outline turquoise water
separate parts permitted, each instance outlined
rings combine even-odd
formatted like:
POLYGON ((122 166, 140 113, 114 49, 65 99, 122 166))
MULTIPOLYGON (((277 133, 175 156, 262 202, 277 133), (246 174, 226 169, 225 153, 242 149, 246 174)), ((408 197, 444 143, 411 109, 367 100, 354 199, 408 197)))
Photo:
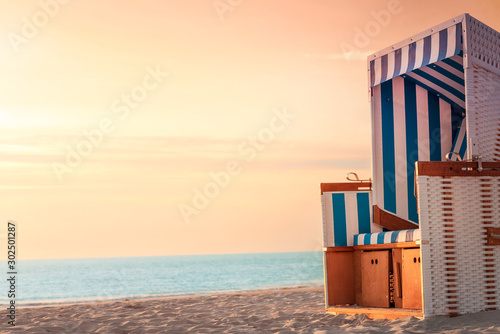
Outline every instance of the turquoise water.
MULTIPOLYGON (((50 260, 30 260, 18 262, 16 305, 34 305, 52 303, 82 302, 131 298, 145 298, 190 295, 220 292, 231 292, 303 286, 321 286, 323 277, 321 252, 297 252, 289 253, 236 254, 148 257, 50 260)), ((2 290, 6 293, 0 293, 0 303, 7 303, 7 280, 2 280, 2 290)), ((5 261, 3 267, 7 268, 5 261)))

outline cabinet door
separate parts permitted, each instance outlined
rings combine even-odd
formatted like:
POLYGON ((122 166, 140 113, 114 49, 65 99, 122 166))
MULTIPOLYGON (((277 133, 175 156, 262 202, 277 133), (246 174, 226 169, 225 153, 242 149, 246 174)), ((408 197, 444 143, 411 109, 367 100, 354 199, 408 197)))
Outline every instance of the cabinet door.
POLYGON ((422 309, 421 275, 421 266, 420 249, 402 249, 402 284, 403 300, 402 307, 405 309, 422 309))
POLYGON ((389 307, 389 250, 385 251, 381 251, 363 252, 361 255, 361 265, 362 305, 359 306, 376 307, 389 307))
POLYGON ((328 297, 327 306, 342 305, 349 305, 355 303, 354 284, 354 276, 353 251, 349 252, 325 252, 326 277, 327 297, 328 297))

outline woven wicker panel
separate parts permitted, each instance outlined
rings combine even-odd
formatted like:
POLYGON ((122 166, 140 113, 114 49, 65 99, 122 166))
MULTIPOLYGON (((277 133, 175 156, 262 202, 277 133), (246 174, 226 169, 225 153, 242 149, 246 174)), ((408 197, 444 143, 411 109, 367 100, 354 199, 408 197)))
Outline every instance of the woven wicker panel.
POLYGON ((440 177, 418 176, 419 211, 421 221, 420 225, 422 236, 422 264, 424 307, 424 316, 461 314, 497 308, 500 306, 499 299, 500 251, 499 246, 486 246, 486 227, 500 227, 500 178, 486 177, 440 177))
MULTIPOLYGON (((486 298, 487 309, 496 309, 500 308, 500 246, 487 247, 485 246, 486 251, 491 257, 491 261, 494 263, 491 270, 493 270, 492 278, 490 279, 490 275, 486 273, 485 285, 487 286, 488 291, 486 298)), ((484 227, 500 227, 500 178, 497 178, 492 181, 492 190, 491 203, 492 219, 485 219, 486 222, 491 220, 491 224, 484 223, 484 227)), ((488 203, 484 204, 488 206, 488 203)))
POLYGON ((500 74, 500 33, 494 30, 483 23, 472 17, 468 16, 466 25, 467 27, 467 36, 469 47, 470 48, 468 53, 471 61, 473 61, 481 65, 498 74, 500 74))
MULTIPOLYGON (((500 161, 500 76, 481 67, 473 62, 472 67, 465 70, 466 86, 467 131, 468 143, 474 137, 478 146, 478 151, 484 161, 500 161)), ((471 159, 472 152, 469 148, 467 151, 467 158, 471 159)))

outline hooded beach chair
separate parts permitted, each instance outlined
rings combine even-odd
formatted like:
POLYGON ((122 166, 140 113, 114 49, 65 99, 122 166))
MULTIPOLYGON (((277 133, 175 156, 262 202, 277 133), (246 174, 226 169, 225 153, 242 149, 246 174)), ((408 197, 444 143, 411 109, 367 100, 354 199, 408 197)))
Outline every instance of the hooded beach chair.
POLYGON ((373 318, 382 317, 453 315, 500 308, 500 41, 500 34, 469 15, 464 14, 374 54, 367 59, 372 121, 372 182, 321 184, 324 239, 325 290, 327 311, 335 313, 364 313, 373 318))

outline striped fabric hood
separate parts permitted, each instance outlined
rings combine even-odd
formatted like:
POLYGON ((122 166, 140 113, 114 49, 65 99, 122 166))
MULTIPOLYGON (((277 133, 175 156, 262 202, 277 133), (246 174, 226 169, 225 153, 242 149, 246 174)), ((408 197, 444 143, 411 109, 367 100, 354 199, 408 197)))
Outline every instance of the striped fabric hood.
POLYGON ((449 151, 458 150, 462 157, 466 148, 465 124, 463 120, 466 113, 463 29, 469 16, 465 14, 394 45, 369 57, 368 62, 370 94, 372 106, 373 156, 373 178, 374 204, 404 219, 418 223, 419 219, 414 185, 415 175, 415 162, 420 161, 443 161, 449 151))
POLYGON ((399 76, 403 76, 435 94, 449 103, 465 109, 465 88, 462 45, 462 22, 459 17, 448 22, 439 30, 432 29, 397 45, 370 56, 368 60, 369 82, 371 88, 399 76))

